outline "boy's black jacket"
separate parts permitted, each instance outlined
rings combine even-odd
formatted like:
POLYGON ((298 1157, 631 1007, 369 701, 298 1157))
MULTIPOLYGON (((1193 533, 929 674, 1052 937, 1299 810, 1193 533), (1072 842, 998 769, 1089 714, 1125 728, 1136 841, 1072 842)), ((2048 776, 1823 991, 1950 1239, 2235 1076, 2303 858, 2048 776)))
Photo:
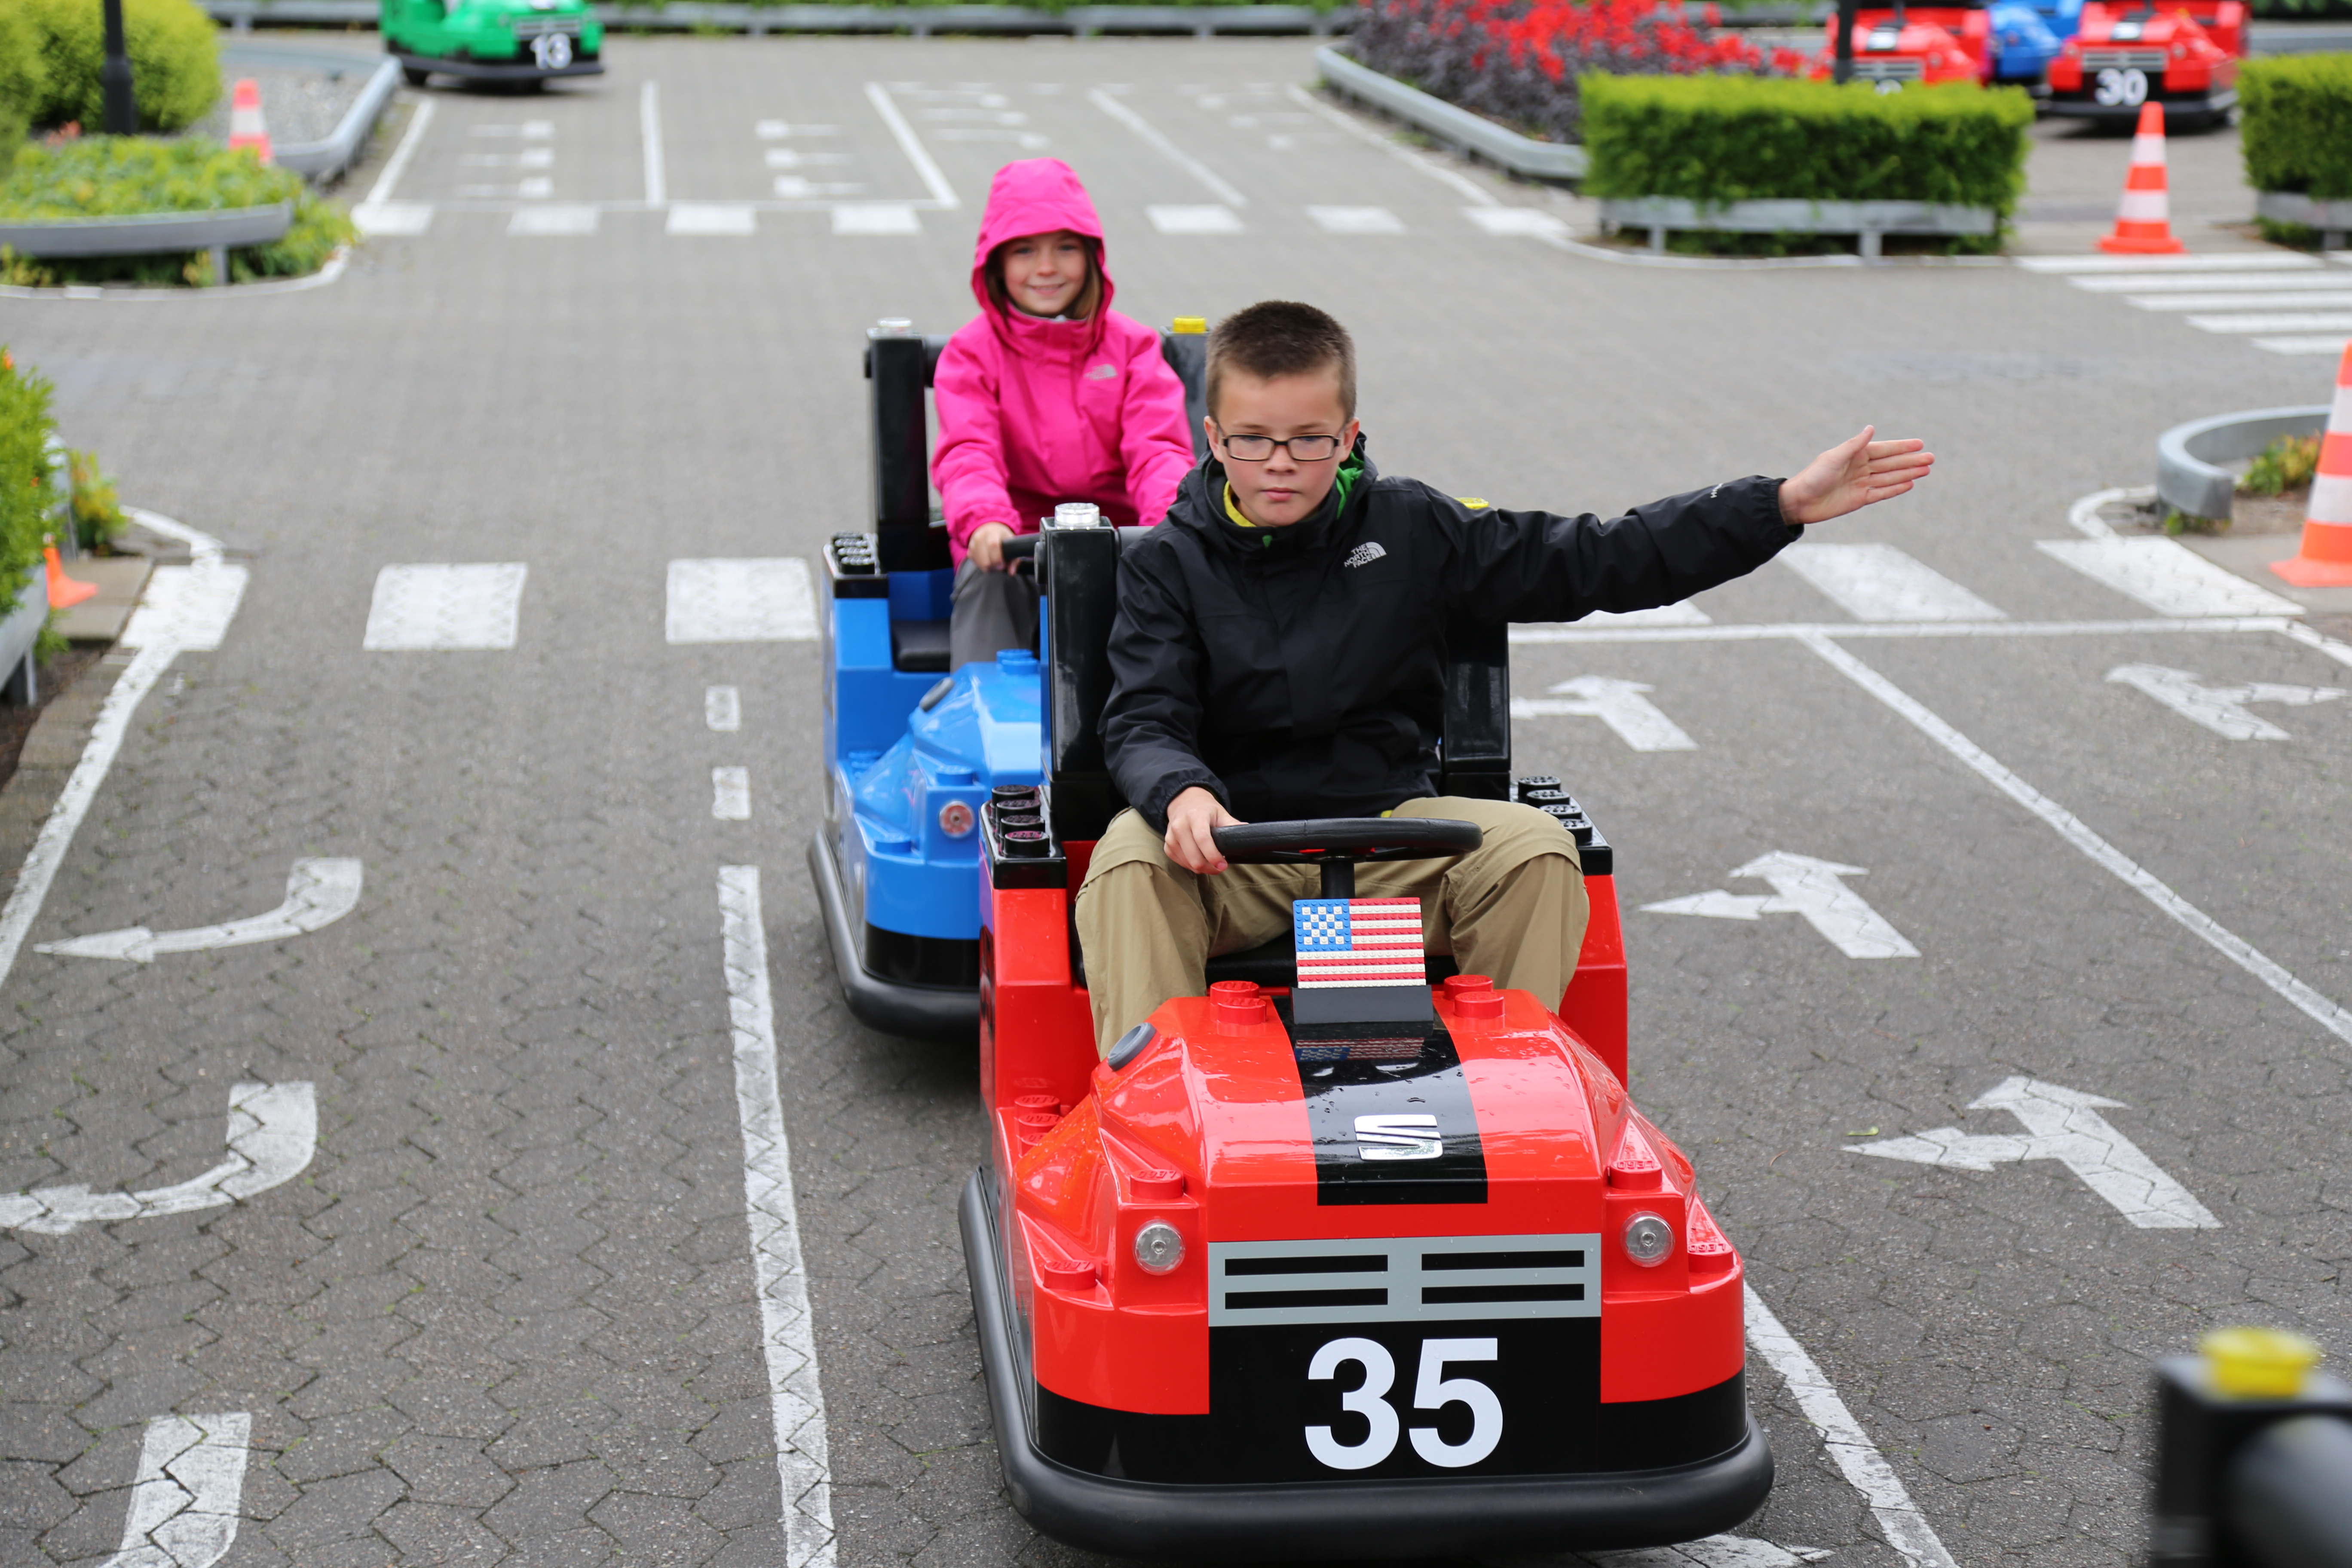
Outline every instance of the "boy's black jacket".
POLYGON ((1224 514, 1225 471, 1213 457, 1192 471, 1163 524, 1121 552, 1108 652, 1114 684, 1101 720, 1108 763, 1123 797, 1164 831, 1166 805, 1185 787, 1203 785, 1246 822, 1372 815, 1435 792, 1445 618, 1455 611, 1507 621, 1571 620, 1594 611, 1624 612, 1670 604, 1755 569, 1800 534, 1780 517, 1777 480, 1752 477, 1650 503, 1612 521, 1472 506, 1410 479, 1380 477, 1367 459, 1341 505, 1335 491, 1317 515, 1284 530, 1244 530, 1224 514))

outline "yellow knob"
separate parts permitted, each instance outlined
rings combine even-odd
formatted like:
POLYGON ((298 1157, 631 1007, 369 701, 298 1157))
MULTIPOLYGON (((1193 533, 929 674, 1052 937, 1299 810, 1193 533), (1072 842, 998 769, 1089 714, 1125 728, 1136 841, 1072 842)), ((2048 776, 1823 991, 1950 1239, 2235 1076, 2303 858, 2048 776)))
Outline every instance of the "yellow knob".
POLYGON ((2200 1342, 2212 1391, 2224 1397, 2249 1399, 2278 1399, 2294 1397, 2301 1392, 2309 1371, 2323 1358, 2319 1346, 2303 1335, 2284 1331, 2243 1327, 2220 1330, 2206 1335, 2200 1342))
POLYGON ((1202 334, 1207 331, 1207 320, 1202 317, 1180 317, 1172 319, 1171 331, 1174 333, 1191 335, 1202 334))

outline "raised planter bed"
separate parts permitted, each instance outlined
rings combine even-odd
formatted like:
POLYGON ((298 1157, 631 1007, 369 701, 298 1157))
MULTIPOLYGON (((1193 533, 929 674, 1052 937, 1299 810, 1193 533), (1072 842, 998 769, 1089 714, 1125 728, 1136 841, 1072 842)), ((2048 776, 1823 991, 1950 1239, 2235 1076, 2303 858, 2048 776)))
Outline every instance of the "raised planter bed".
POLYGON ((1589 168, 1586 149, 1577 144, 1549 142, 1529 138, 1362 65, 1334 47, 1318 48, 1315 58, 1325 83, 1338 92, 1412 125, 1442 142, 1485 159, 1514 174, 1531 179, 1562 182, 1582 179, 1589 168))
POLYGON ((0 222, 0 244, 36 258, 106 257, 210 251, 216 279, 224 282, 228 279, 228 249, 267 244, 283 238, 292 225, 293 203, 282 202, 267 205, 193 213, 168 213, 33 222, 0 222))
POLYGON ((37 702, 36 645, 49 611, 45 568, 35 568, 15 608, 0 620, 0 700, 27 708, 37 702))
POLYGON ((233 71, 242 65, 317 71, 322 74, 356 73, 366 76, 364 87, 330 135, 322 140, 297 143, 278 142, 274 148, 275 163, 318 184, 337 177, 356 162, 378 119, 401 84, 398 62, 386 56, 260 41, 240 40, 227 43, 222 50, 223 66, 233 71))
MULTIPOLYGON (((604 4, 593 8, 605 26, 679 31, 714 27, 761 35, 772 32, 958 34, 1060 34, 1082 37, 1118 33, 1214 35, 1221 34, 1329 34, 1345 29, 1353 19, 1350 8, 1322 10, 1306 5, 1077 5, 1056 11, 1023 6, 978 5, 748 5, 712 0, 681 0, 659 6, 604 4)), ((374 23, 378 0, 205 0, 205 8, 215 19, 243 32, 257 24, 335 26, 374 23)))
POLYGON ((2222 465, 2254 457, 2280 436, 2314 436, 2325 430, 2330 406, 2323 405, 2302 407, 2283 407, 2229 414, 2187 423, 2164 431, 2158 443, 2158 497, 2172 509, 2193 517, 2226 521, 2232 516, 2237 476, 2222 465))
POLYGON ((2257 192, 2256 216, 2276 223, 2296 225, 2320 231, 2323 248, 2342 248, 2352 233, 2352 200, 2318 200, 2294 192, 2257 192))
POLYGON ((1700 230, 1737 233, 1855 235, 1864 258, 1879 258, 1885 235, 1942 237, 1990 236, 1998 231, 1999 216, 1993 208, 1899 201, 1818 201, 1779 199, 1704 204, 1688 198, 1654 197, 1603 199, 1601 211, 1604 229, 1647 229, 1652 251, 1663 252, 1668 232, 1700 230))

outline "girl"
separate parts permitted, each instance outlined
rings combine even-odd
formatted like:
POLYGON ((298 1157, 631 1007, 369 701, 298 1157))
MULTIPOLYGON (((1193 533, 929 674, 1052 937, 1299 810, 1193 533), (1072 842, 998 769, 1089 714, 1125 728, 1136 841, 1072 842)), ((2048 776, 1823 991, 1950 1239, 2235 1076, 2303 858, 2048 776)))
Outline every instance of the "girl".
POLYGON ((1058 502, 1091 501, 1111 524, 1159 523, 1194 459, 1181 384, 1164 359, 1158 333, 1111 309, 1114 289, 1104 264, 1101 224, 1076 173, 1058 159, 1035 159, 1007 164, 995 174, 978 239, 971 279, 982 313, 952 336, 935 367, 934 394, 940 433, 933 467, 957 568, 950 627, 950 668, 1034 644, 1037 609, 1035 579, 1008 572, 1002 545, 1015 534, 1032 532, 1058 502))

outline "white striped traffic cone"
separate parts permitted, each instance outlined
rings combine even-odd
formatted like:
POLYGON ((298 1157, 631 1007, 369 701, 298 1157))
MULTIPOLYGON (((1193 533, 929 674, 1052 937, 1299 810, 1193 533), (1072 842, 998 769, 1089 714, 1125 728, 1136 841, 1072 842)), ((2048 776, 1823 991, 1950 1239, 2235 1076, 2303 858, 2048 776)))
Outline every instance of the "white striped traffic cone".
POLYGON ((2114 232, 2098 242, 2102 252, 2130 254, 2169 254, 2184 252, 2186 247, 2171 234, 2168 225, 2168 194, 2163 106, 2153 102, 2143 105, 2132 146, 2132 157, 2114 232))
POLYGON ((265 122, 257 84, 253 79, 240 79, 234 86, 228 145, 231 149, 252 148, 265 166, 274 163, 271 142, 265 122))
POLYGON ((2352 343, 2347 343, 2337 374, 2331 412, 2322 443, 2298 555, 2272 564, 2271 569, 2287 582, 2300 587, 2352 586, 2352 343))

